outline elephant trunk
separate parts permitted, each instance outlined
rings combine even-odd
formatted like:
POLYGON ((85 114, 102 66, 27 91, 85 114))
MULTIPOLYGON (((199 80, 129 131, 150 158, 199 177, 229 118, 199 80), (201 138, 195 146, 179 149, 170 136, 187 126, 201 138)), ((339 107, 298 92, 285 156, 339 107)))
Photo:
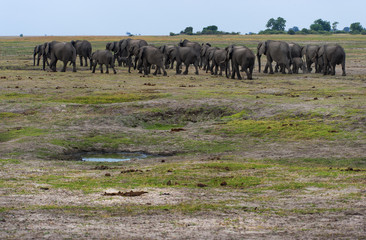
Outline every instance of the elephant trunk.
POLYGON ((260 58, 261 60, 261 56, 262 55, 258 54, 257 53, 258 65, 259 70, 258 70, 260 74, 261 70, 261 62, 260 58))

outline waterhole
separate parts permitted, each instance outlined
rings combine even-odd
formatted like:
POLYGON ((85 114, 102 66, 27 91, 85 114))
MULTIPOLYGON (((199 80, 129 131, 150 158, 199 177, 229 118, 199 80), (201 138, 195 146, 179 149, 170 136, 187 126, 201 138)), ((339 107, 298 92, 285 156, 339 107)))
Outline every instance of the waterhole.
POLYGON ((146 158, 157 157, 150 154, 139 152, 121 152, 117 153, 87 153, 82 156, 81 157, 82 161, 95 162, 113 162, 128 161, 132 159, 144 159, 146 158))

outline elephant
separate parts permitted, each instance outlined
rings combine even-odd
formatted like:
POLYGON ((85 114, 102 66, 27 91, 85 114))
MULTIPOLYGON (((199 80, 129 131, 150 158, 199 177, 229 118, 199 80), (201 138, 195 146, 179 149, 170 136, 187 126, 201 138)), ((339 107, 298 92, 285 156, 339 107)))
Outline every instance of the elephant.
POLYGON ((257 54, 259 69, 259 73, 261 70, 261 64, 260 59, 262 54, 266 55, 267 59, 267 63, 264 71, 262 72, 267 73, 268 71, 268 66, 270 69, 270 74, 273 74, 272 62, 275 61, 280 66, 284 66, 282 72, 283 73, 285 73, 285 68, 287 68, 289 74, 292 74, 292 71, 290 67, 292 61, 291 50, 289 44, 285 42, 281 41, 278 41, 268 40, 264 42, 260 42, 257 47, 257 54))
MULTIPOLYGON (((253 52, 248 48, 244 46, 235 46, 233 45, 226 48, 227 54, 227 59, 232 61, 231 62, 232 68, 232 73, 231 78, 235 80, 235 73, 240 81, 242 78, 240 74, 239 67, 240 65, 241 67, 241 71, 242 71, 246 72, 248 80, 253 80, 252 75, 253 71, 255 62, 255 56, 253 52)), ((227 76, 228 78, 228 73, 227 76)))
MULTIPOLYGON (((301 62, 299 59, 296 60, 297 62, 295 67, 294 64, 293 59, 291 65, 293 66, 292 68, 292 72, 294 73, 298 73, 298 69, 301 68, 303 72, 303 73, 307 73, 307 71, 305 67, 305 63, 302 60, 302 58, 303 54, 302 54, 304 47, 303 47, 296 43, 289 43, 291 54, 292 59, 297 58, 301 58, 301 62), (299 66, 300 62, 303 66, 299 66), (293 70, 296 69, 296 71, 293 70)), ((278 72, 279 64, 276 64, 275 71, 276 72, 278 72)), ((281 65, 281 72, 285 71, 284 70, 283 67, 285 66, 283 65, 281 65)))
POLYGON ((222 76, 222 72, 224 69, 227 73, 228 60, 227 62, 227 51, 224 49, 217 49, 213 51, 211 51, 209 58, 212 62, 210 69, 212 75, 217 75, 218 71, 219 66, 220 67, 220 71, 219 75, 222 76), (214 66, 215 68, 215 73, 213 70, 214 66))
POLYGON ((206 58, 207 50, 211 47, 213 46, 209 43, 202 43, 200 53, 200 60, 201 58, 200 64, 200 68, 204 67, 203 68, 203 70, 206 70, 207 68, 207 60, 206 58))
POLYGON ((108 50, 98 50, 94 52, 93 52, 91 56, 91 63, 93 66, 92 74, 93 73, 95 73, 95 69, 97 64, 101 65, 100 66, 101 73, 103 73, 103 64, 106 65, 106 73, 109 73, 109 65, 113 70, 114 74, 116 74, 116 71, 114 67, 114 55, 108 50))
POLYGON ((316 58, 322 60, 323 72, 324 75, 331 74, 331 75, 335 75, 335 71, 336 65, 337 65, 341 64, 342 68, 342 76, 346 76, 345 66, 345 62, 346 56, 344 49, 340 45, 336 44, 326 44, 317 49, 319 50, 317 51, 315 59, 316 58))
POLYGON ((315 73, 319 73, 320 71, 318 68, 318 64, 313 61, 314 58, 320 46, 318 45, 306 45, 302 50, 302 56, 305 56, 306 65, 307 71, 308 72, 310 73, 312 70, 311 66, 314 62, 315 68, 315 73))
POLYGON ((48 56, 51 60, 50 65, 49 65, 52 71, 56 72, 56 65, 58 60, 63 61, 64 65, 61 71, 64 72, 66 71, 67 63, 70 62, 73 66, 73 72, 76 72, 76 50, 73 45, 69 42, 65 42, 51 41, 53 42, 48 42, 44 43, 44 46, 45 50, 43 54, 43 69, 45 69, 45 63, 48 56))
MULTIPOLYGON (((37 54, 37 66, 39 66, 39 64, 40 60, 43 55, 45 50, 44 45, 45 44, 39 44, 41 45, 36 45, 34 49, 33 56, 33 66, 35 66, 35 62, 36 56, 37 54)), ((47 66, 49 66, 49 63, 47 58, 46 61, 47 66)), ((43 70, 45 70, 44 68, 43 70)))
MULTIPOLYGON (((80 59, 80 66, 83 66, 83 57, 85 60, 85 65, 87 68, 88 64, 88 58, 90 62, 90 59, 92 51, 92 46, 90 42, 86 40, 78 40, 74 41, 71 41, 72 45, 74 46, 76 50, 76 54, 79 55, 80 59)), ((92 67, 90 63, 90 65, 90 70, 92 67)))
POLYGON ((199 60, 199 54, 196 50, 191 47, 183 47, 175 46, 174 48, 169 50, 168 52, 168 56, 170 59, 174 59, 177 61, 176 70, 176 74, 180 74, 181 72, 180 68, 183 62, 185 64, 186 68, 186 69, 183 73, 184 75, 188 74, 188 69, 190 64, 193 64, 195 68, 195 74, 197 75, 199 74, 198 70, 199 60))
POLYGON ((167 73, 164 66, 164 55, 161 51, 161 50, 155 47, 151 46, 144 46, 140 48, 139 47, 138 53, 139 65, 139 69, 143 64, 144 70, 144 75, 148 75, 149 73, 149 69, 151 65, 156 65, 156 69, 153 75, 156 75, 161 68, 165 76, 167 76, 167 73))
POLYGON ((170 58, 169 55, 169 51, 175 48, 177 46, 171 45, 164 45, 159 47, 160 51, 163 53, 165 61, 164 62, 165 68, 168 69, 169 67, 169 63, 170 65, 170 69, 173 69, 175 60, 177 59, 173 58, 170 58))
POLYGON ((108 42, 106 45, 106 50, 109 50, 113 52, 114 54, 114 59, 118 61, 118 66, 122 66, 122 63, 127 64, 127 51, 124 51, 126 50, 120 52, 119 46, 119 42, 115 41, 113 42, 108 42))
POLYGON ((197 56, 199 56, 198 60, 200 65, 202 65, 201 60, 200 54, 201 50, 201 45, 197 42, 192 42, 186 39, 182 40, 184 41, 180 40, 180 41, 178 45, 178 46, 183 47, 190 47, 194 49, 199 55, 197 56))
POLYGON ((204 45, 201 49, 200 53, 201 57, 201 62, 203 65, 203 70, 206 70, 206 73, 211 69, 210 62, 212 59, 212 52, 219 49, 218 47, 213 47, 206 45, 204 45))
POLYGON ((135 60, 134 69, 136 69, 138 57, 138 51, 140 47, 146 46, 148 45, 146 41, 141 39, 135 39, 127 38, 129 39, 124 39, 119 41, 119 56, 122 56, 124 50, 125 51, 127 52, 127 59, 128 65, 129 67, 128 72, 131 73, 130 68, 131 68, 132 60, 132 56, 135 56, 135 60))
POLYGON ((304 63, 301 57, 294 57, 293 60, 292 64, 293 68, 293 70, 292 68, 293 73, 299 73, 299 69, 300 69, 304 72, 302 73, 306 73, 306 68, 304 63))

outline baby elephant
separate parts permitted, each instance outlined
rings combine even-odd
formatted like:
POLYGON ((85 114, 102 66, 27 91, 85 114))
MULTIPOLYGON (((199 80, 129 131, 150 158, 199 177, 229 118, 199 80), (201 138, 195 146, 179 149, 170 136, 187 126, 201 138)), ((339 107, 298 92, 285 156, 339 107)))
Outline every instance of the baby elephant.
POLYGON ((108 50, 98 50, 94 52, 93 51, 91 58, 91 65, 93 65, 93 68, 92 73, 95 73, 95 69, 97 64, 99 64, 100 65, 101 73, 103 73, 103 64, 106 65, 106 73, 109 73, 109 65, 113 70, 115 75, 116 73, 116 71, 114 67, 114 57, 112 53, 108 50))
POLYGON ((299 69, 300 69, 304 72, 302 73, 306 73, 306 70, 305 65, 302 59, 303 58, 298 57, 294 57, 296 58, 293 58, 293 73, 299 73, 299 69))

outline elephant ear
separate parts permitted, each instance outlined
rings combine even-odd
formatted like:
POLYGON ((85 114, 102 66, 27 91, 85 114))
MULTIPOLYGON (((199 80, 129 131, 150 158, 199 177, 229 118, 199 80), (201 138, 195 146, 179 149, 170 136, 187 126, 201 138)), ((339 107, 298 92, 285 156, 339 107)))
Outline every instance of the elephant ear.
POLYGON ((322 46, 318 48, 317 53, 318 57, 322 57, 324 53, 324 46, 322 46))
POLYGON ((163 45, 161 48, 161 52, 164 54, 166 50, 166 45, 163 45))
POLYGON ((230 47, 228 47, 227 52, 227 59, 232 59, 232 55, 234 47, 232 46, 230 47))
POLYGON ((52 47, 50 43, 48 42, 49 43, 45 43, 45 54, 48 55, 50 54, 52 47))

